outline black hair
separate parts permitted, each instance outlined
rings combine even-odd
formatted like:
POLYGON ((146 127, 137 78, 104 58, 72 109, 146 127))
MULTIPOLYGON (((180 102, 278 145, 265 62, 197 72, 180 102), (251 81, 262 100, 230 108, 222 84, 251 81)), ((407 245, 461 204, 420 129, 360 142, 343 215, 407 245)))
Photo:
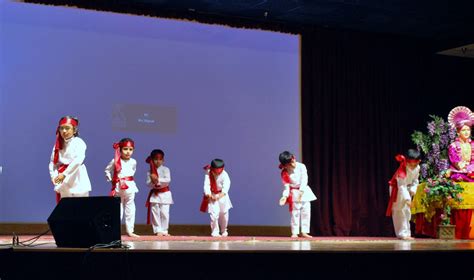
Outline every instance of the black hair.
POLYGON ((288 151, 285 151, 279 154, 279 160, 282 165, 285 165, 291 163, 291 162, 294 157, 294 155, 288 151))
POLYGON ((157 155, 160 154, 164 159, 165 154, 164 153, 161 149, 155 149, 150 153, 150 157, 153 158, 157 155))
MULTIPOLYGON (((119 142, 119 143, 132 142, 134 146, 134 141, 130 138, 122 138, 119 142)), ((122 150, 122 148, 119 149, 122 150)))
POLYGON ((416 160, 420 159, 420 155, 421 155, 419 151, 415 149, 409 149, 407 152, 407 159, 416 160))
POLYGON ((59 123, 64 119, 72 119, 76 121, 77 122, 77 126, 75 127, 75 131, 74 136, 78 136, 79 134, 79 119, 76 117, 68 115, 67 115, 65 116, 64 116, 60 118, 59 123))
POLYGON ((217 158, 211 161, 211 167, 214 168, 221 168, 225 166, 224 161, 221 159, 217 159, 217 158))

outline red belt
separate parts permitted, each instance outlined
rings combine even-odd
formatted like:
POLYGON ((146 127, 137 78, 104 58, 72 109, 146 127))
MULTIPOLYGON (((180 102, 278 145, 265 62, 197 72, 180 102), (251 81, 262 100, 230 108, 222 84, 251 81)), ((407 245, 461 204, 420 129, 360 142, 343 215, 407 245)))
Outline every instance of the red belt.
POLYGON ((145 206, 148 208, 147 211, 147 224, 150 224, 151 209, 151 205, 150 200, 152 195, 155 194, 162 193, 170 191, 168 186, 165 187, 156 189, 151 189, 148 195, 145 206))
POLYGON ((129 188, 128 185, 123 182, 124 181, 134 181, 134 177, 132 176, 127 176, 129 177, 124 177, 119 179, 120 181, 120 189, 123 189, 124 190, 129 188))
MULTIPOLYGON (((119 186, 120 189, 125 190, 129 188, 128 185, 123 181, 134 181, 134 177, 133 176, 129 176, 127 177, 119 178, 119 180, 118 182, 120 183, 119 186)), ((110 196, 115 196, 116 192, 115 191, 116 186, 116 182, 112 182, 112 188, 110 194, 110 196)))

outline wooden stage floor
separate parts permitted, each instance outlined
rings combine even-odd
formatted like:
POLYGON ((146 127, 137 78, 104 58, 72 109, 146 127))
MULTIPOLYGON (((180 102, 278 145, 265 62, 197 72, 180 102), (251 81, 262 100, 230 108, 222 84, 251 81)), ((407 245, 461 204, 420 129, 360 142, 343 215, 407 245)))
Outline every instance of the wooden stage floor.
MULTIPOLYGON (((210 251, 302 251, 329 252, 333 251, 354 252, 362 251, 367 252, 418 251, 470 251, 474 252, 474 240, 447 240, 418 238, 414 240, 407 241, 385 237, 323 237, 303 238, 247 236, 214 237, 192 236, 177 236, 163 237, 144 235, 137 238, 133 238, 126 236, 122 236, 122 246, 131 251, 153 251, 157 250, 174 251, 195 251, 199 252, 210 251)), ((80 251, 89 250, 88 248, 58 248, 52 235, 46 235, 41 237, 33 243, 30 239, 34 237, 27 235, 19 236, 20 245, 12 246, 12 236, 0 236, 0 247, 11 247, 15 250, 44 250, 53 251, 76 250, 80 251)), ((106 250, 119 250, 120 247, 106 250)))

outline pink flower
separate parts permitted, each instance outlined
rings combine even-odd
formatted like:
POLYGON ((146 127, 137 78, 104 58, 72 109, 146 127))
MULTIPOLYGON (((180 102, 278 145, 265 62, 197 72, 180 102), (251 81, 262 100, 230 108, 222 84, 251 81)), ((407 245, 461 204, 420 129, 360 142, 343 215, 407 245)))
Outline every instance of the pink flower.
POLYGON ((424 191, 425 193, 429 193, 430 192, 430 188, 426 187, 425 186, 424 191))
POLYGON ((448 200, 451 200, 452 198, 451 194, 450 196, 449 194, 447 197, 448 200))
POLYGON ((462 198, 462 194, 458 193, 457 196, 457 198, 460 198, 458 199, 462 198))
POLYGON ((446 215, 445 214, 441 214, 440 217, 443 221, 446 217, 446 215))

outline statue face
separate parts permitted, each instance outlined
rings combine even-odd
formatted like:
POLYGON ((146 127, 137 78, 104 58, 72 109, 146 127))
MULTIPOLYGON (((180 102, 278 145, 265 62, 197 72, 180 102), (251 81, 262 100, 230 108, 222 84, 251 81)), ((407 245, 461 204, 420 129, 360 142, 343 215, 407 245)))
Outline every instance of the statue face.
POLYGON ((470 138, 471 134, 471 128, 469 126, 465 125, 459 130, 458 131, 458 135, 462 140, 466 140, 470 138))

